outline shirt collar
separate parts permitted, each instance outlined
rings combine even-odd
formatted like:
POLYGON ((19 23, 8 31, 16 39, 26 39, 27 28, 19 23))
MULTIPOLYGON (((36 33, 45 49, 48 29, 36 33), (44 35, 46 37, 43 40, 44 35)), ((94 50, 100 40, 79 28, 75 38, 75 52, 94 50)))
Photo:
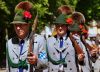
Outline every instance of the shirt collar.
MULTIPOLYGON (((63 35, 65 36, 62 36, 63 39, 66 40, 67 34, 63 35)), ((57 35, 57 39, 60 39, 60 36, 57 35)))

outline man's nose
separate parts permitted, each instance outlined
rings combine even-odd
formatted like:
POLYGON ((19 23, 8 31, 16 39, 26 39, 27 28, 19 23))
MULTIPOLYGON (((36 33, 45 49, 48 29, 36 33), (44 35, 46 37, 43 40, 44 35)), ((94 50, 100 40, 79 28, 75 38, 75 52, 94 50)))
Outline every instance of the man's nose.
POLYGON ((21 28, 18 26, 17 29, 18 30, 21 28))
POLYGON ((62 27, 59 27, 59 29, 62 29, 62 27))

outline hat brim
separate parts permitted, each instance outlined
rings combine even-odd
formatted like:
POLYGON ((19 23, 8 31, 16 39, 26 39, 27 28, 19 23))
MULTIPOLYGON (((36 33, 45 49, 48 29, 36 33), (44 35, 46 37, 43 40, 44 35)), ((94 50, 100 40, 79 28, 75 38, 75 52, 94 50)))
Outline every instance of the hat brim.
POLYGON ((64 25, 62 24, 68 25, 66 23, 58 22, 53 22, 53 24, 58 25, 64 25))
POLYGON ((14 21, 9 24, 28 24, 25 22, 18 21, 14 21))
POLYGON ((69 27, 69 29, 68 27, 69 31, 74 32, 75 31, 79 32, 82 31, 78 28, 69 27))
POLYGON ((72 29, 73 30, 69 29, 69 31, 74 32, 80 32, 80 30, 72 29))

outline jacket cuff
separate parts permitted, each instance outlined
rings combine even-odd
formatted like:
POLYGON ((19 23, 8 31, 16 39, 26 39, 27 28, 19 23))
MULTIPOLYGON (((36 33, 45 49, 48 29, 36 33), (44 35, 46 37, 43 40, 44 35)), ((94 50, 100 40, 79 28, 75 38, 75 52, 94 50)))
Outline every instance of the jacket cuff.
POLYGON ((43 70, 47 68, 47 61, 43 60, 45 61, 39 60, 38 60, 37 64, 35 66, 36 69, 43 69, 43 70))

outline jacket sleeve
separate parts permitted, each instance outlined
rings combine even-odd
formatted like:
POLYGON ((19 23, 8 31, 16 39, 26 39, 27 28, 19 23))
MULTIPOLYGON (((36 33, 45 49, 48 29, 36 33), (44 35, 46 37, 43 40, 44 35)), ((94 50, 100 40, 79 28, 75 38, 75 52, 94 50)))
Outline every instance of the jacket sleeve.
POLYGON ((36 67, 38 69, 46 69, 47 67, 47 60, 48 62, 47 58, 46 47, 46 42, 45 38, 41 36, 40 38, 39 36, 39 40, 38 43, 39 41, 38 46, 38 61, 36 67))

